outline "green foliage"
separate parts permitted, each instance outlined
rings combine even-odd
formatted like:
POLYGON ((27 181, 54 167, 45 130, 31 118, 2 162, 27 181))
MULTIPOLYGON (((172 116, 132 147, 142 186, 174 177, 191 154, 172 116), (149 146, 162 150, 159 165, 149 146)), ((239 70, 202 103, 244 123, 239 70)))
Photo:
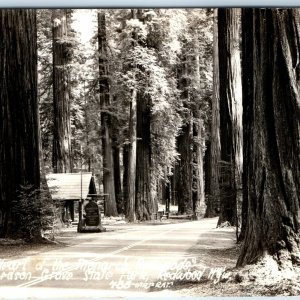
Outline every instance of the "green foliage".
POLYGON ((41 9, 37 11, 37 35, 38 57, 38 97, 39 101, 40 123, 42 151, 44 163, 47 170, 51 168, 52 152, 53 105, 53 87, 52 64, 52 41, 51 18, 51 14, 49 10, 41 9))
MULTIPOLYGON (((165 178, 166 170, 171 170, 172 165, 177 158, 176 145, 176 136, 181 123, 179 112, 181 105, 175 77, 176 77, 171 61, 172 60, 167 58, 171 55, 173 60, 178 49, 171 51, 169 45, 179 38, 175 34, 171 37, 165 38, 170 27, 163 28, 161 24, 168 25, 167 16, 160 11, 151 10, 144 10, 138 19, 131 19, 131 14, 123 12, 120 24, 117 28, 117 33, 114 37, 116 42, 113 44, 116 50, 117 59, 120 65, 119 69, 115 73, 116 81, 118 85, 119 93, 124 100, 123 107, 129 104, 131 97, 131 92, 134 88, 143 96, 151 98, 151 153, 152 165, 151 172, 153 177, 158 178, 165 178), (159 42, 164 40, 164 48, 159 42)), ((127 114, 127 120, 129 120, 128 109, 124 110, 127 114)))
MULTIPOLYGON (((73 30, 69 44, 72 49, 72 60, 69 65, 70 69, 72 150, 74 170, 79 169, 82 162, 84 170, 90 168, 96 173, 100 175, 102 158, 101 147, 101 112, 110 115, 112 135, 114 146, 121 147, 129 142, 129 107, 133 88, 151 100, 151 173, 153 178, 167 181, 172 172, 176 160, 180 159, 176 149, 176 139, 182 126, 191 115, 194 123, 203 120, 205 129, 209 127, 212 84, 212 11, 207 9, 143 9, 136 19, 132 19, 131 9, 122 9, 112 10, 106 9, 106 34, 108 51, 107 55, 110 91, 110 105, 105 107, 105 112, 100 106, 99 96, 100 92, 99 79, 99 57, 97 41, 97 10, 92 10, 94 37, 84 44, 80 43, 79 33, 73 30), (185 63, 188 67, 186 75, 180 75, 178 71, 185 63), (195 69, 195 57, 198 52, 200 63, 199 71, 195 69), (185 91, 179 89, 181 79, 186 81, 185 91), (192 115, 195 110, 201 111, 198 117, 192 115)), ((51 26, 46 21, 49 16, 43 17, 41 9, 39 33, 40 46, 39 63, 39 87, 42 135, 44 159, 51 162, 52 88, 51 26)), ((73 10, 72 16, 81 11, 73 10)), ((205 139, 209 138, 205 130, 205 139)), ((204 141, 194 141, 204 144, 204 141)))
POLYGON ((23 237, 28 240, 33 240, 38 239, 42 236, 42 232, 46 230, 53 230, 55 217, 55 211, 52 199, 48 190, 49 189, 36 189, 31 185, 27 184, 22 186, 19 191, 17 200, 13 202, 13 207, 12 211, 15 216, 18 223, 23 237))

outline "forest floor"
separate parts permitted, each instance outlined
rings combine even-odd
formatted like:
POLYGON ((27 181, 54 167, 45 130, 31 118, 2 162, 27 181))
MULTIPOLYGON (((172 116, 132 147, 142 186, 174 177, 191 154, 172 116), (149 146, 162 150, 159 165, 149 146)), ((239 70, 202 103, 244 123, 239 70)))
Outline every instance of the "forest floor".
POLYGON ((236 296, 240 297, 251 296, 300 296, 300 269, 291 271, 292 270, 279 271, 275 261, 269 256, 265 257, 262 261, 254 265, 250 265, 242 268, 236 268, 235 266, 239 251, 239 245, 231 249, 210 251, 207 255, 207 262, 209 263, 212 258, 224 263, 227 266, 225 272, 220 276, 220 280, 211 280, 207 276, 203 276, 200 282, 181 282, 173 286, 173 289, 177 291, 179 295, 190 296, 214 296, 229 297, 236 296))
MULTIPOLYGON (((191 297, 208 296, 295 296, 300 295, 300 272, 292 271, 280 272, 275 261, 271 257, 267 256, 258 263, 254 265, 250 265, 243 268, 235 268, 240 246, 234 242, 235 238, 235 233, 234 228, 229 227, 224 229, 220 233, 216 232, 216 236, 204 235, 205 241, 209 247, 203 247, 203 238, 188 250, 188 255, 197 257, 201 263, 192 267, 191 272, 196 272, 203 271, 203 275, 200 280, 195 281, 183 280, 175 281, 172 287, 166 290, 152 289, 146 296, 189 296, 191 297), (223 271, 217 275, 211 276, 211 270, 222 265, 223 271), (210 272, 206 272, 202 270, 210 270, 210 272)), ((57 239, 58 243, 48 244, 27 244, 20 240, 14 241, 0 239, 0 259, 15 259, 27 256, 39 255, 41 253, 62 248, 66 246, 74 245, 90 240, 89 235, 79 235, 74 227, 62 228, 57 234, 57 239)), ((128 224, 123 218, 105 218, 101 221, 108 231, 114 230, 121 231, 125 229, 129 226, 138 226, 139 224, 128 224)), ((176 218, 165 220, 155 220, 142 225, 164 225, 191 221, 183 218, 176 218)))

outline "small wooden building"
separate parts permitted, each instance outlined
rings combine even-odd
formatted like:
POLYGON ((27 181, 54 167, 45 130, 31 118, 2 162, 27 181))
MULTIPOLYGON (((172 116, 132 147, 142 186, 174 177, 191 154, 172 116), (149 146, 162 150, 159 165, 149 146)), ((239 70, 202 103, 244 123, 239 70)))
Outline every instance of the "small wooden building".
POLYGON ((61 209, 61 220, 64 222, 75 221, 80 219, 80 217, 81 203, 91 195, 97 195, 96 187, 93 175, 91 172, 86 172, 84 173, 56 173, 46 175, 47 183, 51 193, 52 198, 55 202, 61 209))

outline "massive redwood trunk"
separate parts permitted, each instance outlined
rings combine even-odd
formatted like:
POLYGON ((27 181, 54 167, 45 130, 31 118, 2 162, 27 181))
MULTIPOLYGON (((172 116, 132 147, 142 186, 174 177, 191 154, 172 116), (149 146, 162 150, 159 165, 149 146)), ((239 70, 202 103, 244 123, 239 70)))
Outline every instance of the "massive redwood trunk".
MULTIPOLYGON (((136 185, 136 202, 135 204, 136 216, 138 220, 148 220, 153 218, 154 214, 157 210, 157 205, 155 197, 151 193, 151 112, 152 100, 150 96, 142 90, 137 93, 137 142, 136 185)), ((138 44, 146 48, 153 46, 151 42, 152 37, 149 31, 145 42, 141 39, 138 40, 138 44)), ((137 17, 141 22, 145 22, 144 10, 138 9, 137 12, 137 17)), ((141 72, 145 72, 142 66, 138 66, 141 72)))
POLYGON ((242 70, 244 70, 242 74, 243 116, 243 173, 242 178, 243 192, 242 213, 242 217, 241 232, 239 237, 239 241, 243 240, 245 236, 246 227, 247 223, 248 207, 248 171, 250 167, 250 163, 249 159, 251 142, 250 135, 251 129, 251 125, 249 125, 253 123, 253 116, 252 101, 249 100, 254 98, 253 97, 254 80, 253 75, 253 36, 252 32, 253 28, 253 19, 254 15, 248 10, 242 10, 242 25, 241 23, 242 30, 242 70))
POLYGON ((52 12, 52 22, 53 44, 53 92, 54 114, 53 137, 53 152, 52 159, 53 171, 57 173, 72 172, 71 159, 71 137, 70 114, 69 70, 68 70, 71 57, 71 53, 70 42, 68 36, 68 24, 67 11, 64 9, 54 9, 52 12))
POLYGON ((199 219, 204 216, 205 207, 204 174, 204 152, 203 148, 204 144, 203 139, 204 141, 204 130, 203 121, 199 115, 199 113, 196 113, 197 118, 194 122, 195 129, 194 142, 194 152, 195 160, 194 158, 195 164, 194 168, 195 186, 195 192, 193 192, 193 203, 194 207, 193 208, 194 214, 196 219, 199 219))
MULTIPOLYGON (((111 132, 112 126, 110 116, 105 112, 101 113, 102 138, 103 160, 103 184, 104 194, 109 194, 106 198, 106 216, 117 216, 117 210, 115 192, 114 167, 113 151, 112 144, 111 132)), ((105 13, 101 11, 98 15, 98 37, 99 59, 99 73, 100 95, 100 99, 101 109, 104 110, 110 105, 110 86, 109 79, 107 49, 106 30, 106 26, 105 13)))
POLYGON ((1 43, 0 52, 0 164, 0 236, 3 237, 18 231, 18 221, 15 215, 11 213, 13 202, 18 200, 18 191, 20 191, 21 185, 31 185, 38 190, 40 186, 39 143, 39 133, 37 89, 37 47, 36 14, 35 10, 25 9, 2 9, 0 12, 0 39, 1 43))
POLYGON ((195 106, 193 110, 193 119, 194 117, 193 127, 194 139, 193 137, 194 163, 193 178, 194 182, 193 191, 193 209, 196 220, 203 216, 203 211, 205 211, 205 197, 204 174, 204 136, 205 130, 204 123, 200 108, 203 95, 203 92, 201 88, 201 82, 200 71, 202 71, 200 65, 200 56, 203 52, 199 42, 199 37, 196 35, 194 39, 194 66, 193 75, 195 83, 195 88, 197 92, 197 96, 195 106))
POLYGON ((300 264, 299 242, 300 216, 299 202, 300 196, 300 93, 299 68, 300 44, 299 9, 244 9, 242 19, 251 26, 243 26, 243 37, 248 36, 253 40, 253 48, 250 43, 253 58, 253 69, 243 69, 244 75, 244 86, 250 89, 253 81, 253 94, 249 91, 245 93, 249 118, 244 120, 249 136, 246 144, 248 153, 247 164, 248 216, 244 243, 238 261, 238 265, 255 262, 258 258, 266 254, 271 254, 281 267, 291 267, 291 264, 300 264))
POLYGON ((207 217, 214 217, 219 214, 220 206, 220 199, 219 176, 220 150, 220 113, 219 109, 220 105, 219 90, 219 61, 218 38, 218 9, 214 9, 213 51, 213 87, 212 108, 211 133, 209 152, 207 162, 207 174, 210 178, 206 181, 210 184, 207 187, 208 196, 207 201, 207 207, 205 215, 207 217))
POLYGON ((152 218, 153 214, 156 210, 154 202, 151 196, 151 150, 150 127, 150 104, 151 102, 148 96, 142 96, 139 92, 138 94, 139 96, 137 100, 137 145, 136 168, 136 201, 135 205, 136 211, 136 216, 138 220, 148 220, 152 218))
POLYGON ((127 197, 126 208, 126 216, 130 222, 134 222, 136 219, 135 209, 136 193, 136 162, 137 152, 136 154, 137 148, 137 132, 136 128, 137 116, 137 111, 136 107, 137 105, 136 94, 136 90, 132 91, 132 96, 130 106, 130 120, 129 127, 130 143, 128 149, 128 169, 127 194, 126 199, 127 197))
MULTIPOLYGON (((123 183, 125 193, 124 198, 126 202, 126 216, 129 222, 134 222, 136 219, 135 209, 136 205, 136 169, 137 147, 137 87, 134 87, 131 92, 130 110, 129 125, 129 145, 124 149, 126 154, 128 154, 128 156, 124 158, 128 159, 128 167, 127 172, 128 173, 124 172, 125 177, 127 174, 127 178, 123 183)), ((137 35, 135 30, 132 35, 133 40, 132 47, 135 47, 137 43, 137 35)), ((135 9, 131 9, 131 15, 132 19, 137 19, 137 12, 135 9)), ((137 66, 131 65, 131 68, 136 68, 137 66)))
POLYGON ((237 223, 237 191, 241 184, 241 156, 242 134, 241 121, 242 119, 241 106, 242 97, 241 92, 241 79, 239 49, 239 34, 238 9, 218 9, 218 45, 219 49, 220 103, 220 129, 221 157, 220 172, 219 176, 220 180, 220 194, 221 198, 220 207, 220 215, 218 224, 228 221, 232 225, 237 223))
MULTIPOLYGON (((129 221, 140 220, 148 220, 152 218, 156 208, 155 202, 151 194, 151 137, 150 133, 151 119, 151 99, 140 87, 137 86, 132 88, 132 94, 130 106, 130 128, 129 132, 130 140, 128 174, 128 192, 127 215, 129 221)), ((138 28, 134 28, 132 35, 132 45, 133 49, 138 46, 148 47, 144 40, 139 37, 138 28)), ((142 65, 134 63, 130 66, 134 70, 137 81, 144 77, 140 75, 145 72, 142 65)), ((132 18, 143 22, 143 11, 139 9, 132 9, 131 14, 132 18)))
POLYGON ((194 211, 192 187, 193 185, 193 119, 191 110, 189 106, 191 105, 190 100, 189 88, 190 82, 190 69, 188 64, 189 62, 186 55, 184 54, 181 59, 181 64, 178 68, 178 85, 185 108, 184 120, 179 134, 176 141, 177 143, 177 150, 180 156, 178 161, 176 163, 174 170, 174 182, 175 184, 174 189, 176 200, 178 204, 178 214, 188 214, 192 215, 194 211))
POLYGON ((180 134, 177 139, 177 148, 180 155, 180 159, 177 163, 175 167, 174 173, 175 187, 175 193, 176 201, 178 204, 178 214, 193 214, 193 204, 192 189, 193 167, 193 162, 192 151, 191 146, 193 142, 193 132, 190 118, 189 123, 183 126, 180 134))

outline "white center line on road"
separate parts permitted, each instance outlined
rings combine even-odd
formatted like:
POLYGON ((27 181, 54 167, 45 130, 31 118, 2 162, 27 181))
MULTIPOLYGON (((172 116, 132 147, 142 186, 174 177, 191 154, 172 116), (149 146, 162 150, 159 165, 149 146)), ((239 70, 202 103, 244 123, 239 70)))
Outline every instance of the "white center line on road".
MULTIPOLYGON (((139 241, 114 251, 110 253, 105 254, 100 257, 92 259, 91 260, 91 261, 96 262, 115 255, 128 250, 147 241, 155 239, 155 238, 166 234, 170 232, 174 231, 179 228, 173 228, 152 236, 148 238, 143 239, 139 241)), ((37 279, 18 285, 17 288, 25 287, 29 287, 34 285, 45 281, 52 278, 52 274, 48 275, 42 277, 38 277, 37 279)), ((79 267, 75 265, 74 266, 70 266, 69 268, 64 269, 64 271, 73 271, 75 270, 79 267)), ((77 245, 80 246, 80 245, 81 244, 77 245)))

